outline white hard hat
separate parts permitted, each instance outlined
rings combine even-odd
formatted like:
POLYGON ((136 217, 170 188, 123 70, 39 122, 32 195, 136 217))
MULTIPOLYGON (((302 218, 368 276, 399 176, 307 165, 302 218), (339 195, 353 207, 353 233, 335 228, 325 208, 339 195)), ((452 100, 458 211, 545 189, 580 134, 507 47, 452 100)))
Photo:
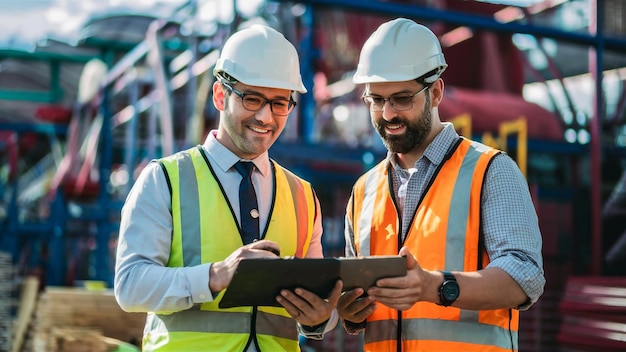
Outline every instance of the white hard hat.
POLYGON ((426 27, 406 18, 399 18, 382 24, 365 42, 361 51, 358 66, 352 81, 357 84, 380 82, 399 82, 417 79, 426 84, 432 83, 438 79, 447 66, 439 41, 435 34, 426 27))
POLYGON ((301 93, 307 92, 301 78, 298 53, 295 48, 281 33, 267 26, 256 24, 248 28, 236 32, 226 41, 213 71, 216 76, 220 73, 225 73, 242 83, 253 86, 284 89, 301 93))

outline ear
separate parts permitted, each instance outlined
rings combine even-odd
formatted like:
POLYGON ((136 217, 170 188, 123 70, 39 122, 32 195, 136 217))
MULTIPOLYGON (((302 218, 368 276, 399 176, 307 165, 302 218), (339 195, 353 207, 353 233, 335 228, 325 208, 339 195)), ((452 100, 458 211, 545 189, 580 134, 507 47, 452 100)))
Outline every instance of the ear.
POLYGON ((223 111, 224 109, 224 101, 225 97, 224 90, 222 85, 219 81, 215 81, 213 85, 213 92, 212 97, 213 103, 215 107, 218 111, 223 111))
POLYGON ((430 89, 429 89, 432 95, 431 103, 431 107, 438 107, 441 102, 443 98, 444 87, 444 83, 442 79, 440 78, 439 78, 432 84, 430 89))

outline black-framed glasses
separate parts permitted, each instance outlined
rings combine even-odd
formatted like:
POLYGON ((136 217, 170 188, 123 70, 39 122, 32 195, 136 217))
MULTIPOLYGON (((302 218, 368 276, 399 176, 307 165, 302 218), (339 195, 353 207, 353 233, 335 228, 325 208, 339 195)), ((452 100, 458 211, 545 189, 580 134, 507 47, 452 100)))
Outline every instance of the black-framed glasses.
POLYGON ((386 101, 388 101, 393 109, 397 111, 402 111, 411 109, 413 106, 413 101, 416 96, 425 91, 429 88, 429 85, 425 85, 421 90, 414 94, 403 94, 393 95, 388 98, 384 98, 379 96, 365 95, 362 96, 363 101, 370 111, 375 112, 379 112, 383 111, 384 107, 386 101))
POLYGON ((254 93, 246 93, 236 90, 229 83, 222 82, 221 84, 229 90, 241 98, 242 104, 246 110, 255 112, 260 110, 267 104, 269 104, 271 112, 276 115, 282 116, 287 115, 293 110, 297 103, 292 99, 273 99, 271 100, 254 93))

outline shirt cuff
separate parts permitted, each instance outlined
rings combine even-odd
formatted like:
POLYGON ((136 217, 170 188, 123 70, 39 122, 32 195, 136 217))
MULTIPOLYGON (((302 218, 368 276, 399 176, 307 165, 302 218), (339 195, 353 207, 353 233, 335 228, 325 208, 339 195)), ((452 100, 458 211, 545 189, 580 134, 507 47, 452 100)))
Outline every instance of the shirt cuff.
POLYGON ((529 265, 529 262, 521 262, 518 260, 507 260, 504 258, 497 258, 486 267, 495 267, 500 269, 507 273, 511 278, 517 282, 527 296, 528 299, 521 305, 516 308, 521 311, 528 310, 538 299, 544 291, 545 277, 541 268, 536 265, 529 265))
POLYGON ((308 326, 300 324, 298 324, 298 332, 305 337, 309 339, 322 340, 328 320, 326 322, 319 324, 315 326, 308 326))
POLYGON ((303 336, 309 339, 322 340, 325 334, 332 330, 337 326, 337 322, 339 318, 336 309, 334 309, 329 319, 325 322, 319 325, 311 327, 312 326, 305 326, 298 323, 297 326, 298 332, 303 336))
POLYGON ((203 264, 197 266, 184 268, 185 270, 185 275, 189 283, 191 297, 194 304, 209 302, 213 301, 214 298, 209 288, 209 274, 210 264, 203 264))

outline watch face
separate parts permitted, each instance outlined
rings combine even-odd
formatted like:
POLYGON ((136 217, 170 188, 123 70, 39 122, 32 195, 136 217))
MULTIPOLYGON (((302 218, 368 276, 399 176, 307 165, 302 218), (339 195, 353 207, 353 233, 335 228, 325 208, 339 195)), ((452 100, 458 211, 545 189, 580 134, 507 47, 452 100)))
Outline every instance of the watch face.
POLYGON ((445 300, 449 301, 453 301, 458 297, 459 293, 459 287, 457 283, 453 281, 448 281, 443 284, 442 291, 442 295, 445 300))

